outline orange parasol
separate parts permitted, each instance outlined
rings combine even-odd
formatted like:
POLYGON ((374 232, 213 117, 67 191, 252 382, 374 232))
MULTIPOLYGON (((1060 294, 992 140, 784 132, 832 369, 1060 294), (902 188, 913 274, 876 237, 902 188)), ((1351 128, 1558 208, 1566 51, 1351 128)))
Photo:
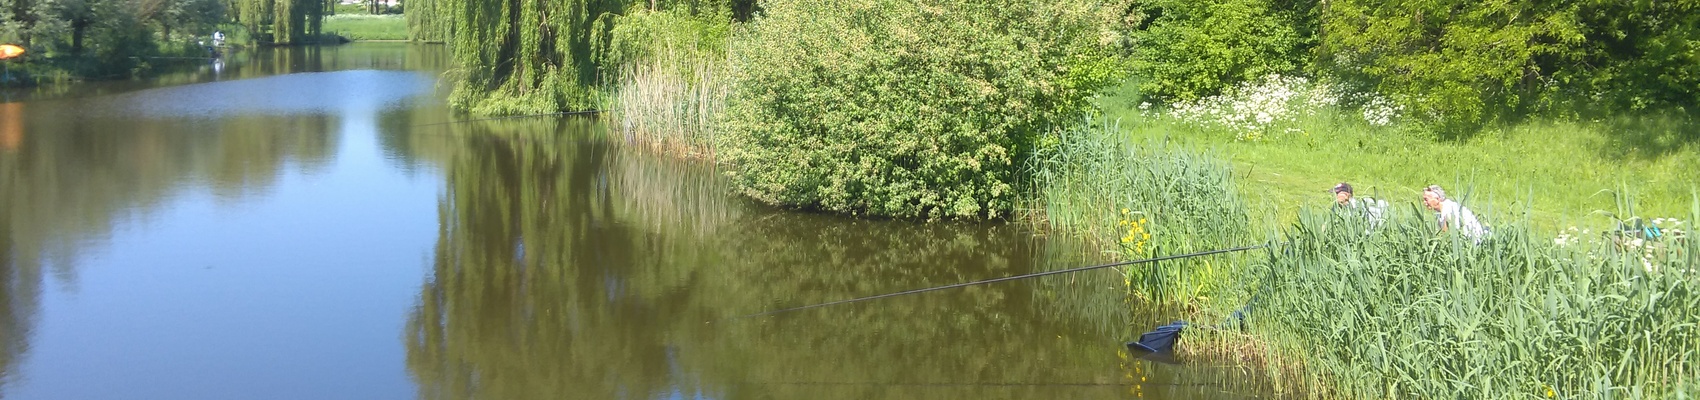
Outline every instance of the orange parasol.
POLYGON ((20 56, 25 53, 25 49, 19 46, 10 44, 0 45, 0 60, 8 59, 20 56))

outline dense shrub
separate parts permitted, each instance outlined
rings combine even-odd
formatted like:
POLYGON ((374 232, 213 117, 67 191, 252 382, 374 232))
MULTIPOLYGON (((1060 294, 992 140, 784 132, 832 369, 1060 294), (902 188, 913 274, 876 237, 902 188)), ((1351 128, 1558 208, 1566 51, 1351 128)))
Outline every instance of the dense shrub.
POLYGON ((1133 69, 1142 78, 1141 91, 1154 97, 1173 100, 1190 100, 1216 94, 1240 82, 1258 79, 1268 75, 1290 73, 1302 67, 1314 37, 1310 32, 1315 25, 1309 2, 1284 2, 1265 0, 1195 1, 1173 0, 1135 2, 1126 20, 1131 22, 1128 45, 1133 57, 1133 69))
POLYGON ((717 149, 743 192, 765 202, 832 211, 906 217, 998 216, 1012 208, 1018 161, 1030 154, 1044 132, 1074 123, 1088 106, 1087 97, 1114 79, 1119 66, 1111 48, 1116 39, 1107 9, 1080 1, 995 3, 954 0, 930 1, 892 0, 781 0, 762 4, 767 13, 751 22, 752 37, 732 43, 733 88, 717 149))

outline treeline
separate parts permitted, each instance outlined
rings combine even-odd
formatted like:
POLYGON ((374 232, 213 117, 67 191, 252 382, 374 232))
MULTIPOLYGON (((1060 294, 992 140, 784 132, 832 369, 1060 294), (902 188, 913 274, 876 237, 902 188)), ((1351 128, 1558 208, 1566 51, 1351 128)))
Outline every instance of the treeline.
POLYGON ((413 0, 406 7, 410 38, 421 41, 439 41, 449 43, 456 63, 462 66, 451 102, 456 108, 482 114, 522 114, 595 108, 599 104, 608 69, 618 68, 606 59, 616 42, 612 34, 626 14, 647 11, 677 12, 727 25, 753 15, 755 0, 653 0, 632 2, 628 0, 413 0))
POLYGON ((1373 93, 1392 99, 1433 132, 1468 134, 1489 123, 1550 112, 1609 111, 1673 108, 1693 113, 1700 98, 1700 1, 1635 1, 1569 0, 1545 2, 1405 1, 1355 0, 1228 0, 1208 2, 1155 0, 1131 2, 1126 10, 1127 38, 1121 45, 1131 57, 1133 74, 1144 79, 1140 89, 1157 100, 1189 100, 1214 94, 1233 85, 1272 74, 1307 75, 1356 93, 1373 93))
POLYGON ((0 43, 16 44, 27 49, 25 58, 8 61, 8 72, 0 84, 11 86, 51 81, 128 76, 146 71, 152 60, 161 57, 206 57, 209 37, 222 24, 239 23, 241 32, 228 28, 224 32, 232 42, 285 43, 311 42, 318 38, 320 22, 334 0, 0 0, 0 43))

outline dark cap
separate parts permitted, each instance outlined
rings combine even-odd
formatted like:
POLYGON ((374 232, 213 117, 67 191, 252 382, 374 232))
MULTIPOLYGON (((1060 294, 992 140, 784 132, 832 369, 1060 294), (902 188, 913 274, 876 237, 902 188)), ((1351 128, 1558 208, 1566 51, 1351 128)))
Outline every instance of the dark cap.
POLYGON ((1342 182, 1333 187, 1330 191, 1332 193, 1341 193, 1339 192, 1353 193, 1352 187, 1347 183, 1342 182))

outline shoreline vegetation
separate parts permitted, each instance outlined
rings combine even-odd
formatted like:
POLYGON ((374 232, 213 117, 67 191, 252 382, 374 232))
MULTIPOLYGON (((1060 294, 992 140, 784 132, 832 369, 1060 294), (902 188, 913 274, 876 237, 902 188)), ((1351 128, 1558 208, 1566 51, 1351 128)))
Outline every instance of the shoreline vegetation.
POLYGON ((923 2, 798 0, 646 3, 510 0, 467 16, 460 0, 410 2, 407 26, 412 39, 447 41, 460 65, 453 105, 472 114, 514 114, 600 108, 633 145, 722 165, 742 194, 782 207, 863 216, 927 219, 1006 219, 1043 233, 1083 237, 1111 258, 1131 259, 1260 243, 1274 244, 1265 251, 1176 261, 1121 272, 1131 305, 1161 307, 1199 323, 1219 321, 1248 303, 1252 312, 1240 330, 1189 329, 1180 357, 1235 366, 1273 393, 1335 398, 1614 398, 1700 395, 1700 245, 1687 232, 1700 217, 1698 82, 1693 35, 1700 13, 1690 5, 1563 2, 1569 6, 1501 4, 1370 6, 1362 1, 1069 2, 991 7, 949 0, 923 2), (1428 184, 1442 184, 1492 226, 1492 236, 1480 244, 1440 230, 1415 200, 1428 184), (1385 223, 1375 226, 1334 211, 1327 189, 1342 180, 1394 205, 1385 223), (588 11, 566 17, 551 6, 588 11))
POLYGON ((93 80, 108 80, 147 76, 168 60, 210 59, 216 56, 214 32, 223 33, 223 51, 249 46, 300 45, 346 42, 342 38, 323 33, 324 18, 333 13, 324 0, 84 0, 59 2, 24 0, 5 0, 0 6, 0 43, 15 45, 25 50, 22 56, 1 61, 5 67, 0 76, 0 87, 12 88, 93 80))
POLYGON ((1237 366, 1275 393, 1336 398, 1586 398, 1665 397, 1700 394, 1700 242, 1689 234, 1700 217, 1700 57, 1700 7, 1689 3, 1411 4, 1376 6, 1360 1, 1070 1, 992 6, 963 1, 706 0, 629 2, 605 0, 410 0, 405 16, 327 16, 323 1, 176 2, 194 13, 138 13, 113 2, 60 10, 7 7, 0 36, 40 54, 8 64, 7 86, 146 73, 145 55, 182 55, 204 50, 194 39, 222 29, 234 43, 302 43, 335 31, 359 40, 394 37, 447 44, 458 67, 443 76, 456 85, 450 104, 472 115, 507 115, 597 109, 635 146, 723 166, 740 193, 783 208, 914 220, 1001 219, 1047 234, 1082 237, 1108 258, 1131 259, 1263 243, 1268 250, 1175 261, 1120 272, 1131 305, 1160 307, 1199 323, 1217 322, 1249 303, 1249 323, 1238 330, 1189 329, 1181 358, 1237 366), (1494 233, 1480 244, 1440 230, 1415 200, 1428 184, 1440 184, 1484 218, 1494 233), (1385 223, 1374 226, 1332 209, 1327 189, 1342 180, 1394 205, 1385 223))

